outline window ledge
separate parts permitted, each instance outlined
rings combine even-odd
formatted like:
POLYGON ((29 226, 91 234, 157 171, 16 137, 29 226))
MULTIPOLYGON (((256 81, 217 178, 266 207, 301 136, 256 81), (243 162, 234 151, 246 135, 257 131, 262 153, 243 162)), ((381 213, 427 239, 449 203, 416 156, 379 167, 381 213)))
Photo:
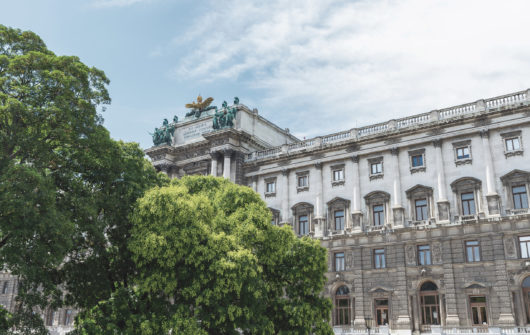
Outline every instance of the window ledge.
POLYGON ((507 209, 506 211, 508 215, 524 215, 529 213, 529 209, 527 208, 524 208, 520 209, 507 209))
POLYGON ((472 158, 465 158, 463 159, 459 159, 455 160, 455 162, 456 166, 470 164, 472 164, 472 158))
POLYGON ((505 151, 504 153, 506 158, 510 157, 515 156, 521 155, 522 157, 524 150, 522 149, 517 149, 519 150, 505 151))
POLYGON ((276 196, 276 192, 266 192, 265 195, 266 199, 268 197, 274 197, 276 196))
POLYGON ((345 182, 344 180, 338 180, 336 181, 332 181, 332 185, 333 187, 338 186, 342 186, 346 183, 345 182))
POLYGON ((380 174, 376 174, 370 175, 370 180, 381 179, 383 178, 383 173, 378 173, 380 174))
POLYGON ((411 174, 417 173, 420 172, 424 172, 426 171, 426 167, 425 166, 422 166, 418 167, 411 167, 410 170, 411 174))
POLYGON ((308 191, 309 189, 309 187, 307 186, 303 186, 305 187, 297 187, 297 193, 304 192, 304 191, 308 191))

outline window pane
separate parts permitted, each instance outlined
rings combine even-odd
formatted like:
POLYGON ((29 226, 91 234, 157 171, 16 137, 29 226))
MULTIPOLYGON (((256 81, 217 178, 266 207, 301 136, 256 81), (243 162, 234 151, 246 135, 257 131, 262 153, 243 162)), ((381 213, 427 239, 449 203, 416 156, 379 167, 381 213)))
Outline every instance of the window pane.
POLYGON ((423 166, 423 155, 415 155, 413 156, 412 157, 412 166, 414 167, 418 167, 423 166))

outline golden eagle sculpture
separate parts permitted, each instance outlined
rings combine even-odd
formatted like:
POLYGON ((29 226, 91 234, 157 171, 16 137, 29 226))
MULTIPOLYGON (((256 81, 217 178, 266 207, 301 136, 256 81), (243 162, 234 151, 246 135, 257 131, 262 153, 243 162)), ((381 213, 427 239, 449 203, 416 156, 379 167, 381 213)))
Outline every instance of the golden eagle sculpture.
POLYGON ((199 95, 196 100, 196 102, 189 103, 185 105, 186 108, 190 108, 191 110, 190 112, 186 113, 186 117, 193 116, 197 118, 201 117, 201 113, 212 109, 216 109, 218 107, 214 106, 210 106, 214 99, 210 97, 206 99, 203 102, 203 99, 201 95, 199 95))

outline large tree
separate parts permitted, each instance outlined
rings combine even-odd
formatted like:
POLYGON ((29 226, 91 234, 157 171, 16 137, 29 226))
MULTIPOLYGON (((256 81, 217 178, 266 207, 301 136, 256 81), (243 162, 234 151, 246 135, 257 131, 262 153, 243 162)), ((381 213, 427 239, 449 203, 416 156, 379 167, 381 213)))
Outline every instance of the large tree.
POLYGON ((112 298, 85 312, 78 327, 78 334, 169 334, 170 330, 178 334, 314 334, 332 334, 329 319, 331 302, 320 295, 325 282, 326 252, 317 241, 306 238, 296 238, 290 227, 272 226, 270 212, 257 193, 246 187, 236 185, 222 178, 206 177, 185 177, 180 180, 174 180, 171 185, 150 190, 139 200, 133 216, 133 227, 129 245, 137 271, 132 285, 121 287, 113 293, 112 298))
POLYGON ((42 321, 31 312, 37 307, 56 306, 66 303, 83 308, 91 307, 100 300, 109 298, 117 282, 126 287, 128 274, 134 271, 129 251, 126 246, 131 226, 128 216, 136 200, 147 189, 163 182, 145 159, 142 151, 137 144, 128 144, 112 140, 103 125, 98 108, 111 102, 106 87, 109 82, 103 71, 86 66, 75 56, 56 56, 35 33, 0 26, 0 263, 19 278, 17 311, 9 321, 20 329, 42 326, 42 321))

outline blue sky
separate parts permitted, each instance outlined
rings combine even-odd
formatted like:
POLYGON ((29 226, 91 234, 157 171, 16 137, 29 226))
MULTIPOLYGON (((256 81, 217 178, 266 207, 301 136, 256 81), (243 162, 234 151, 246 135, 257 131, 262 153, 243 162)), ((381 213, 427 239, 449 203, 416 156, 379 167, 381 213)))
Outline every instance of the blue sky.
POLYGON ((169 0, 3 0, 0 9, 0 24, 36 32, 57 55, 78 55, 85 64, 103 69, 111 80, 109 88, 113 102, 104 114, 105 124, 114 138, 139 142, 144 149, 151 145, 149 131, 160 124, 162 119, 185 115, 184 104, 193 101, 199 93, 214 98, 217 105, 236 96, 250 108, 258 108, 262 115, 301 138, 320 135, 530 88, 530 2, 525 0, 490 1, 380 0, 340 1, 314 0, 266 1, 240 0, 213 1, 169 0))

